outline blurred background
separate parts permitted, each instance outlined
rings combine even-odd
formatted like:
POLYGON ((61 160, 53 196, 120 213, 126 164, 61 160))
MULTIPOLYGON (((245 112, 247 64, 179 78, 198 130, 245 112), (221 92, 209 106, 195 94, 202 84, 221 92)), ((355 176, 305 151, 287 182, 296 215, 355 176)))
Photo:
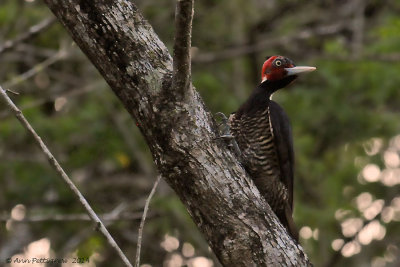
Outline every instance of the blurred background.
MULTIPOLYGON (((260 70, 265 56, 280 54, 290 58, 298 65, 316 66, 318 71, 300 78, 294 85, 275 94, 274 99, 284 107, 292 121, 296 155, 294 219, 300 230, 301 242, 315 266, 400 266, 400 61, 400 2, 396 0, 326 0, 312 1, 290 0, 196 0, 193 36, 193 81, 212 113, 220 111, 228 114, 236 110, 260 81, 260 70)), ((41 1, 29 0, 0 0, 0 85, 21 94, 11 96, 106 224, 120 246, 130 259, 134 259, 140 219, 145 201, 157 176, 149 151, 135 124, 98 73, 41 1)), ((51 168, 39 150, 18 122, 1 102, 0 116, 0 265, 4 264, 6 258, 25 258, 38 257, 66 259, 70 261, 62 266, 76 266, 70 262, 75 256, 87 259, 82 266, 122 266, 121 261, 88 219, 75 197, 51 168)), ((141 266, 190 266, 197 267, 220 266, 174 192, 162 181, 152 201, 144 229, 141 266)), ((174 10, 175 1, 141 0, 135 2, 172 52, 174 10)), ((23 266, 12 263, 6 266, 23 266)))

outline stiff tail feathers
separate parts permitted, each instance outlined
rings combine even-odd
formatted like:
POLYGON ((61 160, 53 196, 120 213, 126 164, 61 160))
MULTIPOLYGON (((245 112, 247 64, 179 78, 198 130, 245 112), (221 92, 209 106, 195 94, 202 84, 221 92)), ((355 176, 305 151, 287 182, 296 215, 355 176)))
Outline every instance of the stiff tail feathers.
POLYGON ((284 212, 280 213, 282 214, 277 214, 279 219, 283 225, 284 225, 288 232, 294 240, 295 239, 297 243, 299 239, 299 234, 296 226, 293 219, 292 215, 292 211, 289 204, 287 204, 286 206, 285 204, 284 212))

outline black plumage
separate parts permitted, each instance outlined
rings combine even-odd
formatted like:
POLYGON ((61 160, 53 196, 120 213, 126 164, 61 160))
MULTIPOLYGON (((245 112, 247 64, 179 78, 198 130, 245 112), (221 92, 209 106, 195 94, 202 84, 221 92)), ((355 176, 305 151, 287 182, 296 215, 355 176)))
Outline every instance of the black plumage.
POLYGON ((294 157, 292 136, 290 123, 288 117, 282 108, 275 102, 270 99, 272 94, 277 90, 284 87, 293 81, 297 77, 293 75, 277 80, 266 80, 256 87, 249 99, 234 113, 230 116, 229 121, 230 130, 236 141, 240 149, 244 166, 254 181, 261 194, 267 201, 279 219, 294 239, 298 240, 298 233, 292 218, 293 202, 293 183, 294 157))

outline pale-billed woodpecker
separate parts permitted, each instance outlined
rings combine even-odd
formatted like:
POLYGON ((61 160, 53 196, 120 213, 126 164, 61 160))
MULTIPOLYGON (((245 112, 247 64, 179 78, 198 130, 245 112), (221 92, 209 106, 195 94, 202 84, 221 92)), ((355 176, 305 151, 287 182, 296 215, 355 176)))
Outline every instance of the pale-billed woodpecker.
POLYGON ((234 113, 230 114, 228 124, 230 131, 225 137, 233 137, 234 146, 239 154, 242 163, 262 195, 293 238, 298 241, 298 233, 292 217, 293 205, 293 191, 294 153, 291 127, 288 117, 280 105, 271 100, 272 94, 278 90, 287 86, 301 74, 314 71, 316 67, 296 67, 290 59, 282 56, 273 56, 267 58, 262 67, 261 82, 254 90, 246 102, 234 113))

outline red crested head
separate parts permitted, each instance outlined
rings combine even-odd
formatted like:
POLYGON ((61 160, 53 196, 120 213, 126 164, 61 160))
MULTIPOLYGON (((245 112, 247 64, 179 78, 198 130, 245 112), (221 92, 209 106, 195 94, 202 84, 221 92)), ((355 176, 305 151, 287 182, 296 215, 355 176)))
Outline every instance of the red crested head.
POLYGON ((294 75, 298 75, 302 73, 313 71, 317 68, 313 67, 309 67, 305 66, 297 67, 294 65, 293 61, 285 57, 281 56, 270 56, 264 63, 262 69, 261 78, 263 83, 265 80, 274 81, 280 80, 288 76, 294 75))

